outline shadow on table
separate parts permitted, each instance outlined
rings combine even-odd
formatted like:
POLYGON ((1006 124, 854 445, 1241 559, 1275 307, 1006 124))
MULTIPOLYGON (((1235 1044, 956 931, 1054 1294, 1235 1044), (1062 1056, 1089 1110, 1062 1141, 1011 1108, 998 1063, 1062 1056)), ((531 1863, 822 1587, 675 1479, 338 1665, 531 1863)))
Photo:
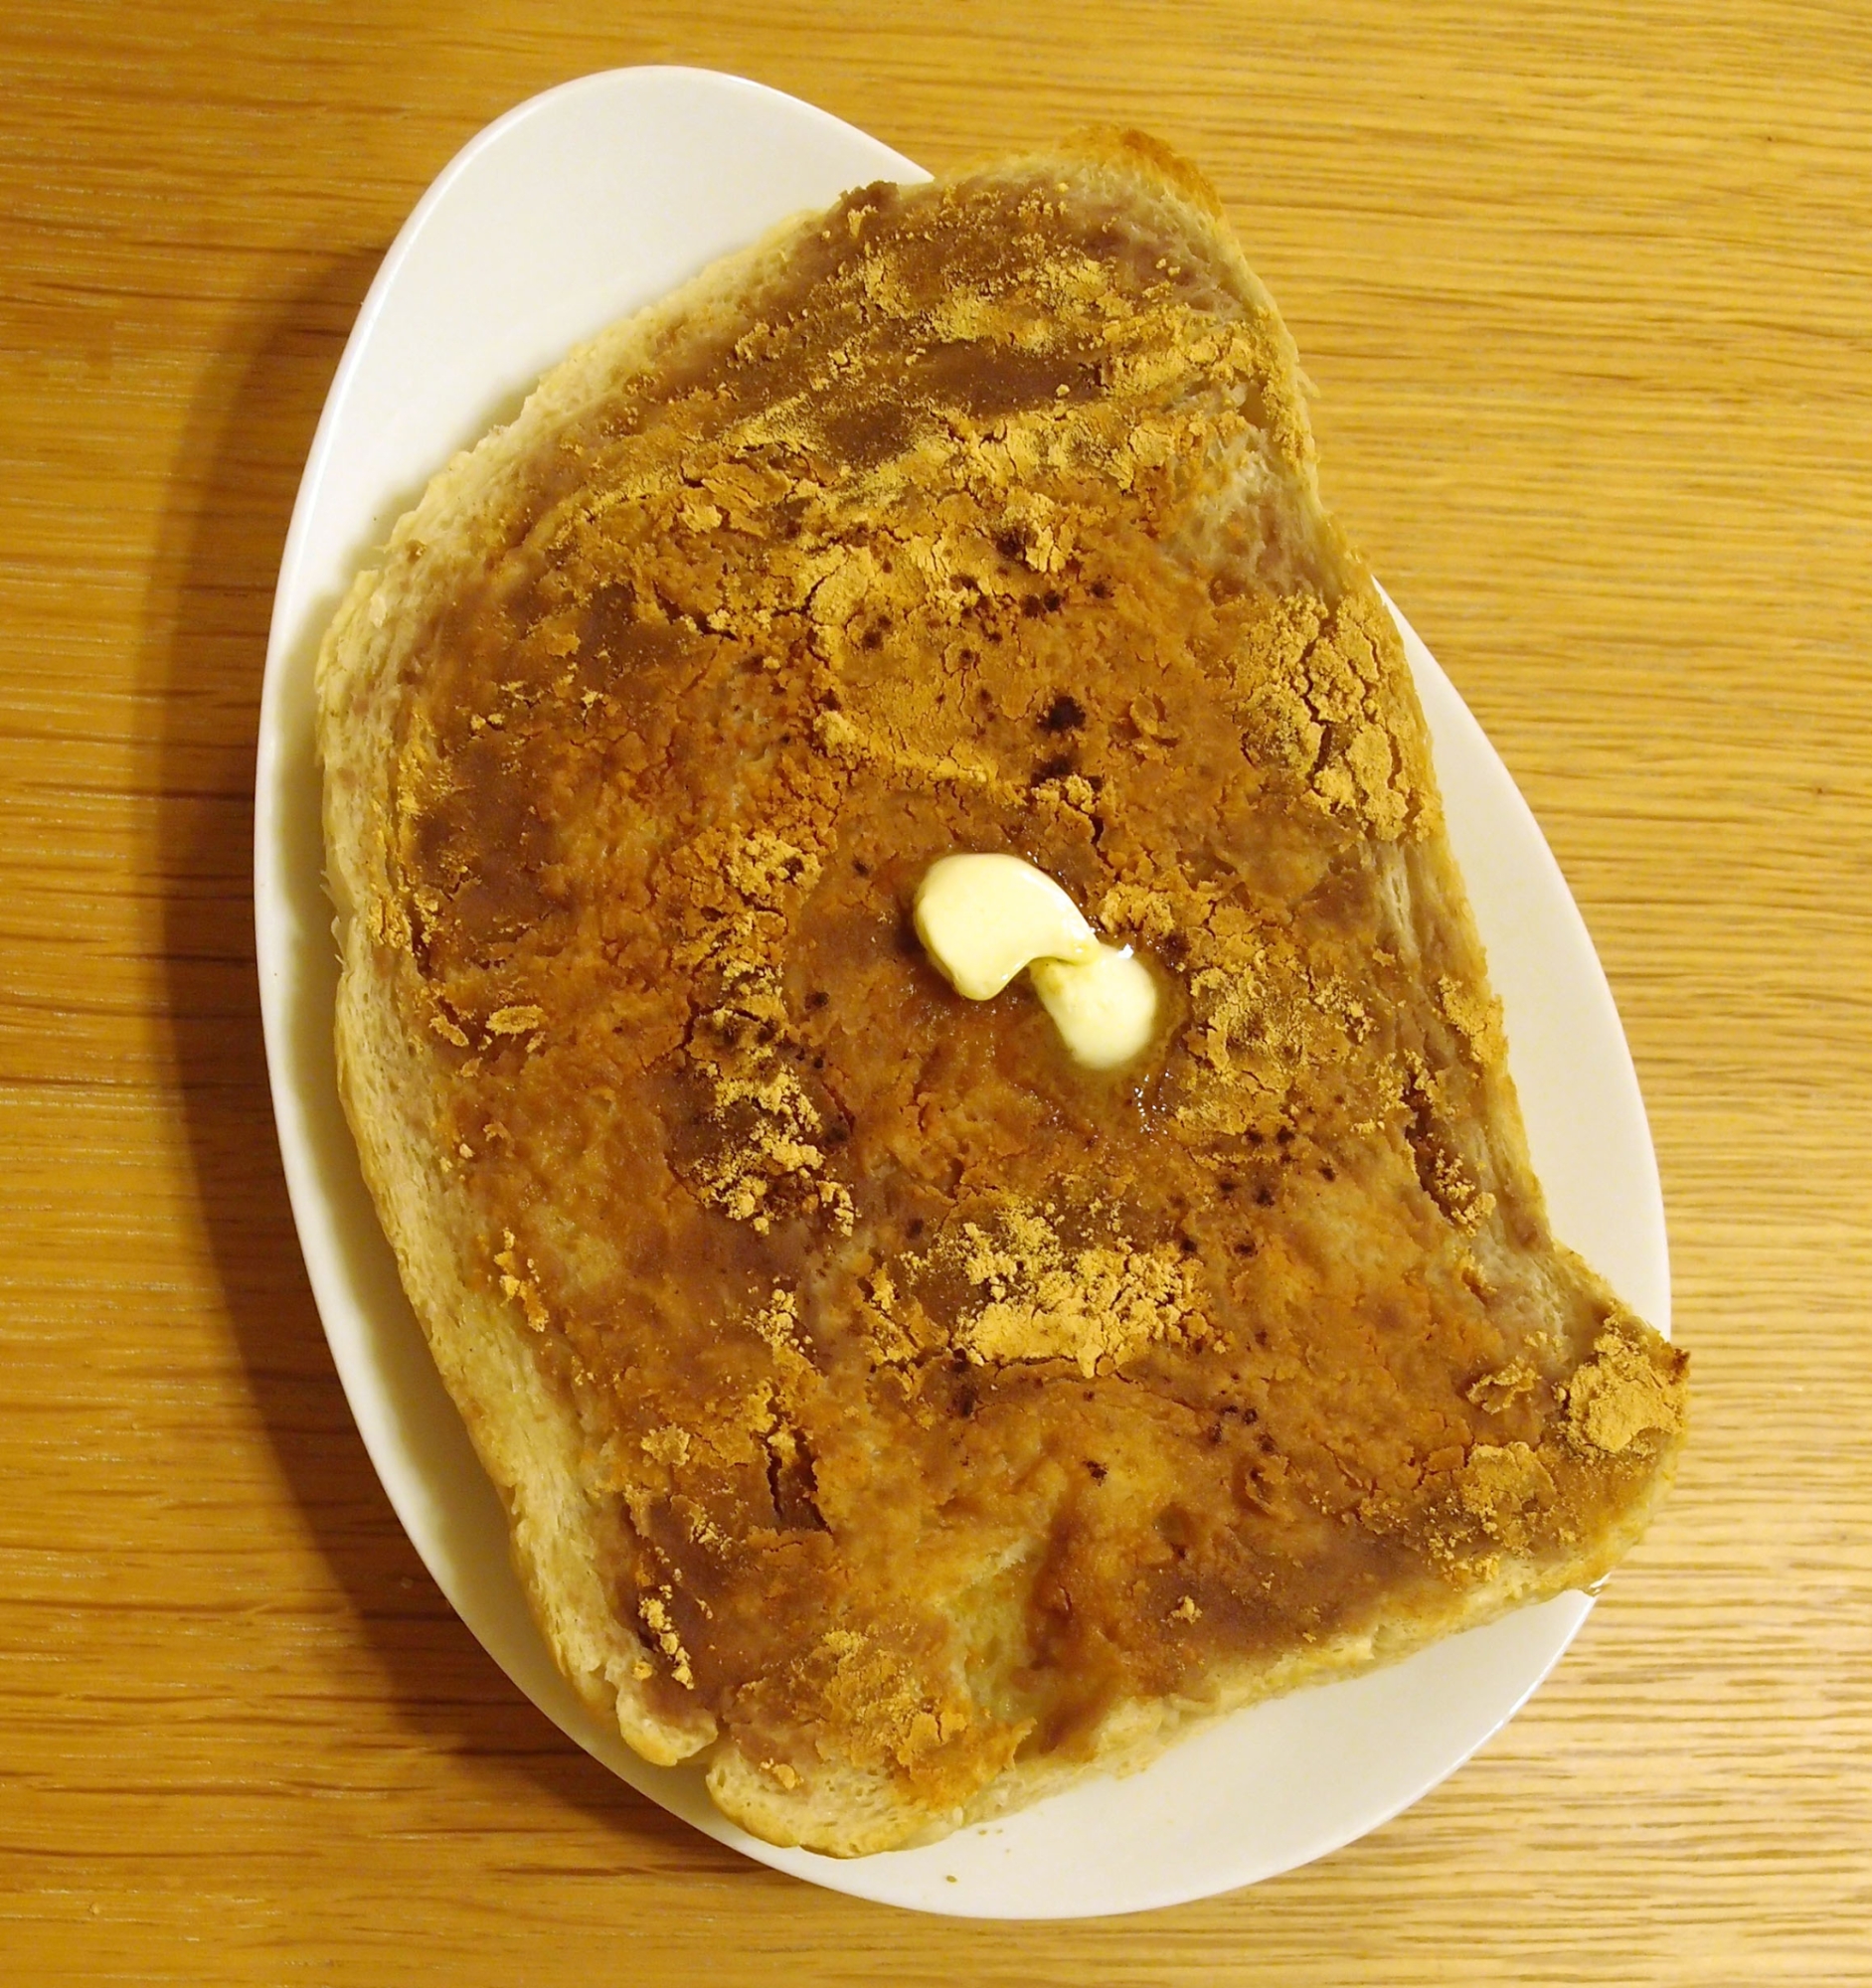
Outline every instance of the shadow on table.
POLYGON ((498 1763, 607 1825, 651 1838, 725 1873, 757 1871, 643 1798, 561 1734, 497 1669, 435 1587, 390 1507, 349 1412, 305 1275, 275 1139, 257 1001, 252 896, 255 735, 273 589, 302 467, 346 338, 381 255, 360 251, 330 261, 299 293, 248 304, 205 372, 173 466, 144 627, 141 686, 164 712, 156 783, 164 922, 164 1001, 197 1195, 254 1401, 304 1518, 383 1668, 399 1715, 434 1745, 498 1763))

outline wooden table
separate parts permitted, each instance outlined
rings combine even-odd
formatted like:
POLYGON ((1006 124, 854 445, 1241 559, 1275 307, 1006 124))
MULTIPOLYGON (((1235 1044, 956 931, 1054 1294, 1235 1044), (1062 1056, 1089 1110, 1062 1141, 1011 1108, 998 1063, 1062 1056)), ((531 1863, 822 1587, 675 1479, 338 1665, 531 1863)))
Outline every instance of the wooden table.
POLYGON ((1070 1983, 1872 1982, 1872 12, 1862 4, 1261 4, 1259 0, 915 1, 485 0, 162 5, 13 0, 0 33, 0 1067, 7 1218, 0 1234, 0 1966, 12 1981, 1070 1983), (305 1285, 274 1152, 255 1009, 249 863, 255 720, 272 584, 301 462, 351 319, 383 249, 421 189, 473 129, 524 95, 584 71, 658 60, 733 69, 817 101, 935 167, 1101 116, 1152 127, 1214 175, 1314 375, 1328 495, 1493 735, 1544 824, 1602 948, 1648 1095, 1671 1216, 1679 1333, 1696 1360, 1696 1435, 1675 1497, 1549 1686, 1476 1760, 1405 1817, 1323 1863, 1248 1893, 1126 1921, 996 1927, 919 1918, 812 1890, 719 1850, 617 1784, 524 1703, 451 1615, 397 1527, 349 1419, 305 1285))

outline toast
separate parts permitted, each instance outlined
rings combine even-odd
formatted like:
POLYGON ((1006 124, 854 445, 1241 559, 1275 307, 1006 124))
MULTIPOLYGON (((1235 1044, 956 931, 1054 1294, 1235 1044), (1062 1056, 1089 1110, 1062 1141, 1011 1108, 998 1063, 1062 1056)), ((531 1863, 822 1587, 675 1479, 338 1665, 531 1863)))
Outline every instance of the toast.
POLYGON ((701 1762, 720 1808, 766 1840, 855 1856, 924 1840, 1151 1752, 1234 1706, 1374 1664, 1605 1574, 1643 1530, 1682 1440, 1685 1362, 1550 1233, 1400 641, 1368 576, 1320 505, 1295 348, 1199 175, 1137 134, 1100 133, 916 188, 875 185, 782 230, 581 349, 546 377, 516 419, 443 469, 336 613, 318 667, 327 853, 342 957, 339 1079, 367 1178, 433 1356, 510 1514, 514 1562, 566 1676, 647 1760, 701 1762), (1150 965, 1163 997, 1150 1046, 1117 1072, 1076 1067, 1026 988, 964 1002, 920 949, 910 908, 928 865, 957 850, 1020 854, 1150 965))

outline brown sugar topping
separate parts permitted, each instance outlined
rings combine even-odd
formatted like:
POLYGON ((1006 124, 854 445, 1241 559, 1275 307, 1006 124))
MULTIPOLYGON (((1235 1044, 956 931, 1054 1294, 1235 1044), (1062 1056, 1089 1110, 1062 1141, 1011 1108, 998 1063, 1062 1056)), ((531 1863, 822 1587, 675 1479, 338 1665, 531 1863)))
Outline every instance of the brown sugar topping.
POLYGON ((1061 186, 987 176, 929 189, 860 191, 722 323, 695 326, 563 427, 502 493, 478 554, 421 635, 398 734, 390 902, 369 909, 373 931, 414 961, 408 1021, 437 1068, 437 1137, 486 1240, 487 1274, 538 1339, 586 1432, 619 1613, 641 1624, 649 1693, 700 1702, 780 1788, 833 1757, 865 1763, 931 1805, 961 1803, 1021 1749, 1073 1748, 1122 1700, 1201 1689, 1218 1665, 1294 1647, 1439 1598, 1500 1552, 1549 1556, 1617 1507, 1671 1422, 1676 1375, 1617 1325, 1591 1277, 1552 1247, 1511 1114, 1479 954, 1457 914, 1409 675, 1388 617, 1310 499, 1310 445, 1272 309, 1169 209, 1116 211, 1093 176, 1061 186), (963 1003, 909 932, 910 893, 934 856, 976 849, 1024 855, 1161 967, 1160 1037, 1133 1069, 1104 1077, 1073 1066, 1029 992, 963 1003))
POLYGON ((1646 1435, 1674 1433, 1681 1423, 1681 1354, 1661 1362, 1629 1332, 1630 1321, 1614 1319, 1627 1330, 1603 1333, 1595 1342, 1594 1358, 1578 1369, 1566 1390, 1568 1431, 1577 1442, 1590 1449, 1621 1454, 1646 1435))
MULTIPOLYGON (((934 1270, 958 1273, 969 1289, 949 1328, 948 1340, 974 1364, 1071 1361, 1087 1379, 1115 1371, 1152 1341, 1192 1341, 1203 1332, 1199 1289, 1186 1259, 1167 1243, 1141 1251, 1113 1234, 1077 1247, 1064 1241, 1054 1210, 1008 1201, 1001 1203, 989 1228, 966 1220, 928 1255, 899 1258, 898 1272, 920 1281, 934 1270)), ((895 1284, 886 1276, 874 1281, 872 1302, 889 1316, 896 1306, 895 1284)))

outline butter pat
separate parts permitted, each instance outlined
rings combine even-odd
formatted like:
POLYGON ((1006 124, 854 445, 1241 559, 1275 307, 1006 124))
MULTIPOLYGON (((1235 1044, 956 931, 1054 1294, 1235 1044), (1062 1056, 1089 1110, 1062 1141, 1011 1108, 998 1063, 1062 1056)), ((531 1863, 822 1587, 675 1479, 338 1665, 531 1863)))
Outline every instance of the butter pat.
POLYGON ((1065 892, 1035 867, 1012 855, 980 854, 941 858, 925 874, 914 905, 916 932, 935 963, 961 995, 978 1001, 994 997, 1025 967, 1072 1056, 1089 1068, 1111 1069, 1131 1059, 1147 1044, 1155 1021, 1158 993, 1147 967, 1129 951, 1102 944, 1065 892))
POLYGON ((943 857, 930 867, 919 888, 913 912, 917 933, 935 963, 960 994, 975 1001, 992 998, 1037 957, 1086 962, 1100 949, 1090 924, 1054 880, 1020 858, 1000 853, 943 857))
POLYGON ((1127 947, 1119 949, 1101 943, 1092 959, 1076 964, 1049 958, 1033 962, 1032 983, 1075 1060, 1091 1068, 1111 1069, 1127 1062, 1146 1046, 1156 1019, 1157 991, 1147 966, 1127 947))

